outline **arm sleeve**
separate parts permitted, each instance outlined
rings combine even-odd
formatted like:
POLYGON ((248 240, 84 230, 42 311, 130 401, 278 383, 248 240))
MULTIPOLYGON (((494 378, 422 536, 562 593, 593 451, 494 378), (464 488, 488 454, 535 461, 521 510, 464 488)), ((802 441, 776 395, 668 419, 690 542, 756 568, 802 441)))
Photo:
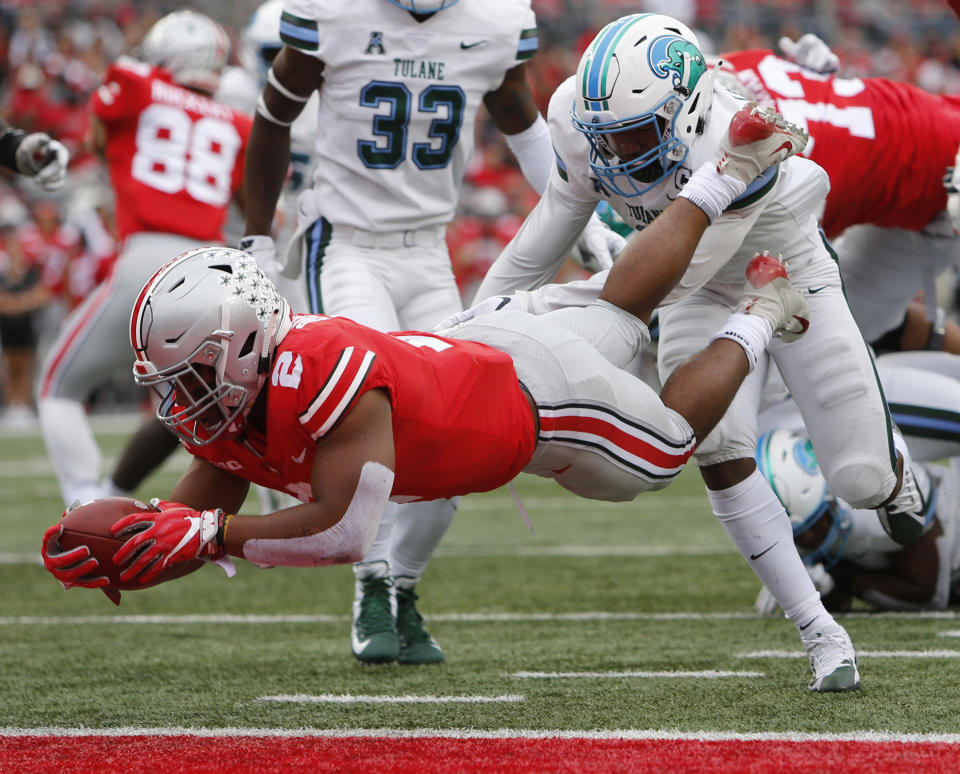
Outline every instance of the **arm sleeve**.
POLYGON ((542 195, 549 181, 551 171, 555 158, 550 140, 550 131, 544 118, 539 113, 534 123, 524 131, 511 135, 504 135, 508 146, 518 162, 526 180, 537 192, 542 195))
POLYGON ((475 296, 473 304, 493 295, 506 295, 516 290, 532 290, 552 281, 581 233, 594 209, 594 203, 575 203, 560 195, 551 180, 537 205, 527 218, 517 234, 506 247, 488 271, 475 296))

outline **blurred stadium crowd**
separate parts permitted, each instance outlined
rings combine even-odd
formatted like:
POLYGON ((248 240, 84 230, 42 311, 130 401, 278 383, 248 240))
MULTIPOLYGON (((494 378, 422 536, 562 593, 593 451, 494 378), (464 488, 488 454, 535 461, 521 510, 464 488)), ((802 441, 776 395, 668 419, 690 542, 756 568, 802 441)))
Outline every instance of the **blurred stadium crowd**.
MULTIPOLYGON (((161 16, 182 6, 173 3, 121 0, 0 0, 0 115, 26 131, 46 131, 68 146, 72 155, 68 184, 52 198, 27 179, 0 178, 0 318, 32 317, 39 335, 36 347, 8 348, 2 352, 0 428, 30 427, 33 423, 32 387, 36 363, 66 313, 107 277, 118 249, 114 236, 112 196, 104 165, 85 149, 89 96, 98 87, 108 64, 120 55, 131 53, 147 29, 161 16)), ((911 83, 933 93, 960 94, 960 21, 945 0, 634 0, 533 0, 540 31, 540 50, 528 65, 531 87, 543 114, 554 88, 573 71, 583 49, 605 23, 622 14, 643 10, 672 14, 695 28, 706 53, 748 48, 775 48, 779 36, 816 32, 839 55, 843 77, 878 76, 911 83)), ((450 250, 465 301, 537 200, 490 121, 480 121, 477 149, 462 191, 457 218, 447 231, 450 250)), ((230 60, 237 64, 245 23, 259 3, 249 0, 230 3, 197 0, 192 6, 222 23, 234 42, 230 60)), ((117 384, 92 399, 99 409, 138 401, 134 386, 117 384)), ((570 276, 581 271, 570 264, 570 276)))

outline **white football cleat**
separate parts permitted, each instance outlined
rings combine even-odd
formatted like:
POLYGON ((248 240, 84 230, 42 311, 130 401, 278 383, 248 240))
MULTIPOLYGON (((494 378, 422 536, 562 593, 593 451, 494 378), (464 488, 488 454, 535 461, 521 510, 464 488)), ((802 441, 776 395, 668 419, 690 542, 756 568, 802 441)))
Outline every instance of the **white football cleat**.
POLYGON ((718 172, 731 176, 748 185, 770 167, 802 151, 809 140, 809 135, 805 130, 787 121, 773 108, 760 109, 755 103, 749 103, 733 115, 715 159, 718 172))
POLYGON ((801 632, 801 639, 810 659, 813 676, 808 685, 809 691, 820 692, 846 692, 860 689, 860 676, 857 665, 856 654, 851 641, 844 628, 831 618, 826 625, 801 632))
POLYGON ((789 280, 786 268, 780 258, 765 251, 756 254, 747 266, 745 287, 736 311, 761 317, 770 323, 774 336, 778 336, 788 343, 800 337, 809 327, 809 307, 802 294, 793 287, 789 280))

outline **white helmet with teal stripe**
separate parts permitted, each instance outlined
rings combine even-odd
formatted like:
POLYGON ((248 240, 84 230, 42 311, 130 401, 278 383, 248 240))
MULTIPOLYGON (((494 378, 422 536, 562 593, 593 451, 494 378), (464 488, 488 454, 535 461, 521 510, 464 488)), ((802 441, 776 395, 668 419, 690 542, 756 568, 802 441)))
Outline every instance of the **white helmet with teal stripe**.
POLYGON ((807 564, 822 562, 828 570, 842 557, 853 526, 849 507, 832 495, 819 466, 810 441, 805 435, 786 429, 776 429, 760 437, 756 454, 758 468, 778 497, 791 520, 793 533, 807 564), (812 529, 810 536, 804 537, 812 529))
POLYGON ((572 113, 573 125, 586 136, 591 146, 590 167, 603 185, 621 196, 632 197, 646 192, 670 175, 685 159, 694 138, 703 132, 712 98, 712 76, 693 32, 681 22, 662 14, 635 14, 618 19, 602 29, 581 58, 576 75, 576 95, 572 113))

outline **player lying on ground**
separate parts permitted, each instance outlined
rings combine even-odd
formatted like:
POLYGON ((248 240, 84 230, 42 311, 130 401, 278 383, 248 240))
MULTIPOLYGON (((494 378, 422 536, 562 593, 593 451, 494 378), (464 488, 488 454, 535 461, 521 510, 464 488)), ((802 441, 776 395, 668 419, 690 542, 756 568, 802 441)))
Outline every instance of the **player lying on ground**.
MULTIPOLYGON (((794 539, 827 608, 831 610, 849 610, 854 597, 883 610, 945 609, 953 597, 960 560, 957 532, 960 515, 960 474, 955 466, 916 464, 914 468, 927 505, 925 534, 908 548, 896 543, 883 531, 871 510, 854 509, 831 493, 817 463, 809 440, 803 433, 778 428, 760 438, 757 454, 758 467, 776 491, 792 520, 794 539)), ((779 606, 765 586, 757 597, 756 608, 762 614, 773 614, 779 606)))
MULTIPOLYGON (((515 312, 459 328, 450 339, 428 334, 381 334, 342 318, 289 314, 289 307, 246 252, 208 247, 186 253, 162 268, 144 287, 132 312, 130 336, 137 356, 134 371, 138 383, 156 387, 164 396, 158 413, 197 458, 172 493, 175 501, 147 522, 120 521, 114 530, 131 535, 117 561, 132 560, 126 577, 149 579, 165 565, 197 556, 240 555, 262 564, 317 565, 350 561, 369 541, 386 500, 450 496, 500 487, 523 469, 551 477, 584 496, 620 501, 665 485, 676 476, 697 442, 714 425, 775 331, 799 334, 806 328, 806 304, 791 288, 781 263, 766 255, 754 262, 740 308, 706 349, 690 359, 664 387, 661 397, 616 366, 630 361, 649 336, 644 324, 675 276, 683 271, 709 221, 763 168, 787 131, 775 115, 744 111, 740 119, 748 134, 731 133, 718 160, 697 170, 683 195, 635 242, 610 274, 608 288, 594 305, 537 317, 515 312), (250 480, 295 494, 304 504, 263 517, 230 517, 242 504, 250 480)), ((56 525, 43 540, 46 565, 64 583, 99 587, 95 561, 86 550, 58 554, 56 525)))

